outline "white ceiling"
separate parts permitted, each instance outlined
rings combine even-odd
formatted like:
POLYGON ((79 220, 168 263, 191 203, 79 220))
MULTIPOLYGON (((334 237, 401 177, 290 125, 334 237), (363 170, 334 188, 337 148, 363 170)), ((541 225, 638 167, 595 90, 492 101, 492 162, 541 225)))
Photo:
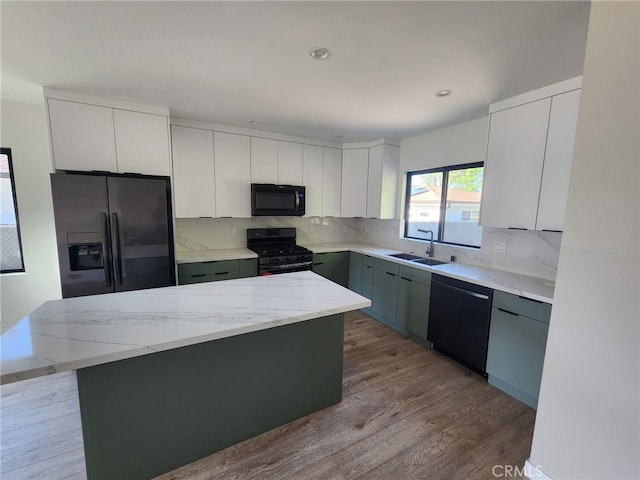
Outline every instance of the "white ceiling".
POLYGON ((168 107, 172 116, 328 140, 361 141, 384 137, 399 139, 487 115, 489 103, 582 74, 590 3, 573 1, 369 2, 237 2, 164 2, 19 2, 1 1, 2 98, 23 101, 42 101, 42 86, 168 107), (316 46, 328 47, 333 53, 327 61, 313 61, 306 52, 316 46), (437 99, 433 94, 440 89, 453 89, 451 97, 437 99), (253 120, 261 122, 257 127, 248 123, 253 120))

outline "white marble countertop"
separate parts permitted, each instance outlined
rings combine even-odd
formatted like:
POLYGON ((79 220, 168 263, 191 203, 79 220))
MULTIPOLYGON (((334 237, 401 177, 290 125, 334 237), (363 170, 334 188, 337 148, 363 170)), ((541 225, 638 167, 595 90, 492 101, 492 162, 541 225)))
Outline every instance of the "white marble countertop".
MULTIPOLYGON (((504 271, 454 262, 435 266, 428 266, 388 256, 394 253, 401 253, 399 250, 366 244, 358 243, 323 243, 321 244, 300 244, 315 253, 322 253, 344 251, 351 251, 368 255, 401 264, 484 286, 532 299, 549 303, 553 303, 553 297, 555 282, 538 278, 504 271)), ((178 263, 218 260, 233 258, 251 258, 247 257, 233 256, 235 252, 248 252, 255 257, 255 253, 247 249, 228 249, 226 250, 211 250, 201 253, 200 260, 194 259, 198 257, 186 257, 178 253, 178 263)))
POLYGON ((197 284, 73 298, 51 301, 45 303, 1 336, 0 370, 1 374, 0 384, 101 364, 151 353, 237 335, 363 308, 371 305, 369 300, 310 271, 197 284))
POLYGON ((259 257, 256 253, 246 248, 234 248, 232 249, 222 249, 208 250, 190 251, 186 252, 182 251, 176 252, 176 260, 178 264, 203 262, 229 260, 255 258, 259 257))

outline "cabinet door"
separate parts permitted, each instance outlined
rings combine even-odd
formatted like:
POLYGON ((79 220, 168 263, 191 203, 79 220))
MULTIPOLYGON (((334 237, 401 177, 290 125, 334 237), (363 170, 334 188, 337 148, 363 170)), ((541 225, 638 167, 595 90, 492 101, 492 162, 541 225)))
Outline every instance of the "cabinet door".
POLYGON ((565 212, 576 131, 580 96, 580 90, 576 90, 552 98, 546 149, 537 219, 536 230, 552 230, 559 231, 563 230, 565 212))
POLYGON ((215 217, 214 173, 214 160, 213 131, 177 126, 172 126, 173 176, 173 186, 175 198, 175 217, 182 218, 215 217))
POLYGON ((278 183, 278 142, 275 140, 255 137, 251 137, 251 183, 265 183, 274 184, 278 183))
POLYGON ((341 197, 342 154, 342 150, 334 148, 323 147, 323 177, 322 181, 323 197, 322 217, 340 217, 341 197))
POLYGON ((258 261, 255 257, 250 259, 241 259, 237 262, 239 262, 239 277, 244 278, 257 276, 258 268, 258 261))
POLYGON ((62 170, 72 170, 89 171, 94 170, 114 172, 118 172, 116 157, 113 112, 111 108, 78 103, 48 98, 49 119, 55 168, 62 170))
POLYGON ((305 185, 303 181, 303 161, 302 144, 282 141, 278 141, 278 183, 289 185, 305 185))
POLYGON ((333 280, 333 252, 329 252, 325 253, 313 253, 313 263, 312 270, 316 273, 328 279, 333 280))
MULTIPOLYGON (((371 300, 373 296, 373 281, 374 269, 372 264, 368 264, 365 262, 363 266, 362 287, 362 296, 363 296, 371 300)), ((371 312, 371 307, 368 307, 362 310, 367 313, 371 312)))
POLYGON ((365 217, 367 212, 367 194, 369 149, 365 148, 363 149, 348 149, 343 151, 342 173, 341 184, 341 217, 365 217))
POLYGON ((333 267, 332 280, 342 286, 348 287, 349 281, 350 252, 334 252, 333 257, 333 267))
POLYGON ((382 174, 383 152, 383 145, 380 145, 369 149, 368 170, 367 195, 367 203, 366 218, 380 218, 380 214, 382 198, 381 196, 382 174))
POLYGON ((137 173, 167 176, 171 176, 171 165, 169 151, 169 136, 168 118, 165 116, 115 109, 113 111, 118 172, 123 173, 137 173))
POLYGON ((323 147, 308 145, 303 145, 303 183, 306 188, 306 212, 305 216, 322 216, 322 212, 323 194, 322 190, 323 186, 323 147))
POLYGON ((363 270, 364 266, 363 261, 364 257, 362 254, 351 252, 349 260, 349 289, 357 293, 362 295, 363 289, 363 270))
POLYGON ((534 408, 536 407, 540 385, 545 353, 548 330, 548 324, 523 316, 506 312, 493 307, 491 318, 491 324, 487 356, 487 372, 503 382, 525 394, 524 396, 520 395, 520 399, 534 408))
POLYGON ((408 329, 412 333, 426 342, 428 322, 430 290, 430 285, 422 283, 400 275, 398 283, 398 292, 397 323, 401 326, 408 329))
POLYGON ((484 172, 484 180, 480 224, 487 227, 535 229, 542 172, 551 99, 547 98, 491 114, 487 154, 484 172))
POLYGON ((374 313, 391 322, 396 322, 397 314, 398 276, 394 273, 374 268, 373 275, 373 284, 372 309, 374 313))
POLYGON ((250 180, 250 137, 246 136, 221 132, 214 132, 214 151, 216 212, 218 217, 251 217, 250 180))

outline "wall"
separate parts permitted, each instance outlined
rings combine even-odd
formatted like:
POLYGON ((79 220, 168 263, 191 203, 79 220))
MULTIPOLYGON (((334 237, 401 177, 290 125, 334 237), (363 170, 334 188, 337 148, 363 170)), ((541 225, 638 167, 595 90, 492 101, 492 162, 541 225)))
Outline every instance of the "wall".
POLYGON ((591 8, 580 109, 564 233, 530 462, 553 479, 640 479, 640 309, 638 297, 640 290, 640 181, 638 133, 640 129, 640 2, 594 2, 591 8))
POLYGON ((25 268, 25 273, 5 274, 0 276, 1 327, 3 332, 47 300, 57 299, 61 298, 55 232, 49 175, 52 167, 44 104, 36 105, 7 101, 1 101, 0 143, 3 147, 12 149, 14 173, 25 268))

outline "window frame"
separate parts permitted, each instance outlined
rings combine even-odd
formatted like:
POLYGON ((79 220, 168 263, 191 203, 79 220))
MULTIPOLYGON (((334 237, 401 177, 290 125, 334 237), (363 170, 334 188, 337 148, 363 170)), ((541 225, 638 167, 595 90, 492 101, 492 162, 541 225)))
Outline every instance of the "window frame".
POLYGON ((4 270, 0 268, 0 274, 18 273, 22 273, 26 271, 25 266, 25 262, 22 241, 20 224, 17 198, 15 184, 15 178, 11 148, 0 147, 0 154, 6 155, 8 164, 9 176, 12 192, 12 197, 16 222, 16 229, 21 263, 22 267, 18 269, 10 269, 4 270))
POLYGON ((447 202, 446 202, 448 190, 448 176, 450 171, 468 169, 481 167, 484 168, 484 161, 476 162, 446 166, 406 172, 406 181, 404 211, 404 225, 403 238, 410 240, 429 242, 426 238, 413 237, 408 235, 409 225, 409 218, 411 194, 411 180, 413 175, 418 175, 436 173, 442 173, 442 183, 440 203, 440 219, 438 225, 438 234, 437 238, 434 237, 433 241, 441 244, 471 248, 480 249, 482 245, 473 245, 442 241, 444 233, 446 208, 447 202))

